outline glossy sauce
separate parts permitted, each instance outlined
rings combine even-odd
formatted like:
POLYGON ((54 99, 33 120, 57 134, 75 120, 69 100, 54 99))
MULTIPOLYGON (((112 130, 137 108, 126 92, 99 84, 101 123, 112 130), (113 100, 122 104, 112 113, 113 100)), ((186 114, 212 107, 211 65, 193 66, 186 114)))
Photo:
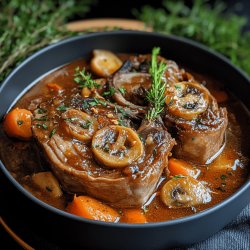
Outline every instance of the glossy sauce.
MULTIPOLYGON (((250 146, 249 139, 248 130, 250 123, 249 115, 238 100, 229 95, 230 97, 227 102, 219 105, 227 107, 229 114, 229 123, 226 134, 225 146, 221 154, 211 163, 205 166, 195 165, 201 172, 197 180, 204 182, 206 186, 211 190, 212 201, 210 203, 191 208, 167 208, 160 199, 159 190, 167 180, 163 176, 160 182, 157 190, 143 207, 148 222, 165 221, 193 214, 208 208, 222 201, 231 195, 246 182, 249 171, 247 167, 248 159, 243 155, 249 155, 249 150, 250 146)), ((38 161, 35 153, 29 153, 33 150, 37 150, 34 142, 23 142, 8 138, 1 130, 0 145, 1 157, 9 170, 18 181, 27 189, 40 199, 57 208, 65 210, 68 201, 72 199, 72 194, 66 194, 62 197, 57 199, 53 199, 47 195, 36 190, 25 176, 49 168, 41 159, 38 161), (36 166, 28 167, 24 164, 16 164, 14 160, 10 161, 6 156, 11 151, 20 157, 29 155, 30 165, 35 164, 36 166)), ((73 79, 74 71, 77 66, 83 67, 87 64, 82 60, 77 60, 49 74, 41 80, 16 103, 16 107, 29 109, 30 101, 36 98, 50 98, 51 94, 45 85, 48 83, 59 83, 66 91, 73 88, 76 93, 80 91, 73 79)), ((206 80, 207 84, 206 86, 212 93, 222 87, 219 83, 202 75, 194 74, 197 79, 206 80)), ((126 222, 122 216, 120 222, 126 222)), ((122 60, 127 56, 121 56, 122 60)), ((122 208, 119 212, 122 214, 122 208)))

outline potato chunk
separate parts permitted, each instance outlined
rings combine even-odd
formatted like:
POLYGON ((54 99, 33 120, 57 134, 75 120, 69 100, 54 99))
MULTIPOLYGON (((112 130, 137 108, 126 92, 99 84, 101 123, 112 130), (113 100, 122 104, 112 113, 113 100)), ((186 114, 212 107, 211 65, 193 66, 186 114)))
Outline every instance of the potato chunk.
POLYGON ((51 197, 58 198, 62 196, 62 194, 63 194, 58 181, 51 172, 39 172, 41 173, 36 173, 32 175, 31 179, 35 186, 40 189, 41 192, 48 193, 51 197))

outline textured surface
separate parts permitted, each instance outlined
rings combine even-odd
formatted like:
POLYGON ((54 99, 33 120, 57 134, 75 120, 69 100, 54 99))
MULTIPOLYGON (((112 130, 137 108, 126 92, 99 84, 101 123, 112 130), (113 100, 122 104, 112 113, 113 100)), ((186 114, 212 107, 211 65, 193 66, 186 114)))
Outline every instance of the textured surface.
POLYGON ((210 249, 217 250, 231 250, 238 249, 236 250, 245 249, 250 249, 250 204, 249 204, 234 221, 227 226, 219 232, 213 236, 204 241, 194 245, 187 248, 183 248, 183 249, 192 250, 200 249, 205 250, 212 250, 210 249))

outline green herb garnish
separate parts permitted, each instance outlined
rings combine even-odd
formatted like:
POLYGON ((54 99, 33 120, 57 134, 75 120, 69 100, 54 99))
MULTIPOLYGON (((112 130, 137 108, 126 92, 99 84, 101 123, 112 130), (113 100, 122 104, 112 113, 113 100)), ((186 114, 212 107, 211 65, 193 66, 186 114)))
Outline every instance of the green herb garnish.
POLYGON ((34 118, 35 121, 48 121, 49 120, 47 116, 43 116, 39 118, 34 118))
POLYGON ((90 101, 89 103, 88 101, 89 106, 93 107, 99 104, 97 103, 99 102, 94 101, 90 101))
POLYGON ((122 126, 126 126, 125 122, 124 121, 119 119, 118 121, 118 125, 122 126))
POLYGON ((43 114, 47 112, 47 110, 42 108, 39 108, 37 111, 38 114, 43 114))
POLYGON ((48 129, 48 126, 45 124, 36 124, 37 129, 38 128, 42 128, 46 130, 48 129))
POLYGON ((81 124, 81 127, 85 129, 89 129, 90 127, 93 123, 91 121, 87 121, 85 124, 81 124))
POLYGON ((55 133, 56 133, 57 129, 55 128, 54 127, 50 133, 49 138, 52 138, 55 133))
POLYGON ((186 178, 186 176, 180 175, 176 175, 171 178, 174 179, 186 178))
POLYGON ((82 105, 83 109, 88 109, 89 107, 90 106, 88 101, 87 100, 83 100, 83 101, 82 105))
POLYGON ((119 90, 122 95, 125 95, 126 91, 127 90, 123 87, 120 87, 119 90))
POLYGON ((110 150, 110 148, 108 144, 106 144, 103 149, 105 152, 109 152, 110 150))
POLYGON ((65 1, 55 0, 45 0, 41 1, 25 0, 2 0, 0 3, 0 11, 1 9, 0 19, 0 83, 14 67, 30 55, 39 49, 49 44, 53 43, 70 36, 74 36, 77 32, 71 32, 66 29, 65 25, 75 14, 78 16, 83 17, 85 13, 89 11, 90 5, 94 3, 94 0, 85 0, 80 3, 76 0, 69 0, 65 1))
POLYGON ((127 114, 125 110, 123 108, 119 108, 119 112, 121 113, 123 117, 127 116, 127 114))
POLYGON ((106 96, 113 96, 115 92, 115 88, 114 87, 110 87, 108 91, 105 92, 101 95, 106 96))
POLYGON ((76 68, 75 69, 74 80, 80 87, 81 88, 86 87, 90 89, 97 88, 101 86, 101 85, 96 82, 96 81, 92 79, 92 75, 90 73, 86 72, 86 70, 84 67, 81 71, 79 67, 78 67, 76 68))
POLYGON ((65 118, 64 120, 69 122, 73 122, 78 120, 78 118, 76 117, 72 117, 68 118, 65 118))
POLYGON ((61 111, 65 111, 69 108, 67 106, 63 105, 62 105, 58 107, 57 106, 56 110, 61 111))
POLYGON ((151 76, 152 80, 151 88, 149 90, 146 97, 150 104, 150 107, 146 117, 149 120, 153 120, 159 116, 159 115, 163 110, 165 99, 165 94, 164 96, 166 84, 162 79, 162 75, 166 69, 167 65, 161 61, 162 62, 158 63, 157 58, 157 57, 160 52, 160 48, 156 47, 152 49, 152 55, 150 71, 151 76))
POLYGON ((228 177, 226 175, 222 175, 220 176, 221 180, 224 180, 228 177))
POLYGON ((176 90, 181 90, 181 86, 176 84, 174 86, 176 90))

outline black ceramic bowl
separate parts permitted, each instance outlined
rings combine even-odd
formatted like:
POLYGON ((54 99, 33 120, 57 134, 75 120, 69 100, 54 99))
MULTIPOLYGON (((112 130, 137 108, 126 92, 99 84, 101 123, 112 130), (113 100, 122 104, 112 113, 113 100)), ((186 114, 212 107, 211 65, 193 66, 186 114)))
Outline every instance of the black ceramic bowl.
MULTIPOLYGON (((26 226, 63 246, 77 246, 96 249, 102 248, 111 249, 164 249, 168 247, 186 245, 205 239, 224 227, 228 223, 245 207, 250 200, 250 181, 246 182, 236 193, 221 203, 211 208, 197 214, 176 220, 157 223, 141 224, 117 224, 92 221, 72 215, 52 207, 35 198, 28 192, 11 176, 1 162, 2 181, 7 185, 6 189, 15 195, 15 199, 6 199, 4 203, 8 208, 9 213, 26 226)), ((250 85, 248 77, 223 57, 196 43, 181 38, 153 33, 125 31, 118 31, 85 35, 71 38, 45 48, 30 57, 14 70, 4 82, 0 90, 0 115, 3 116, 13 103, 41 76, 58 67, 75 59, 87 56, 93 49, 100 48, 118 52, 137 53, 149 53, 154 46, 161 46, 161 54, 200 73, 204 73, 213 77, 226 84, 227 88, 237 96, 250 109, 249 95, 250 91, 250 85)))

